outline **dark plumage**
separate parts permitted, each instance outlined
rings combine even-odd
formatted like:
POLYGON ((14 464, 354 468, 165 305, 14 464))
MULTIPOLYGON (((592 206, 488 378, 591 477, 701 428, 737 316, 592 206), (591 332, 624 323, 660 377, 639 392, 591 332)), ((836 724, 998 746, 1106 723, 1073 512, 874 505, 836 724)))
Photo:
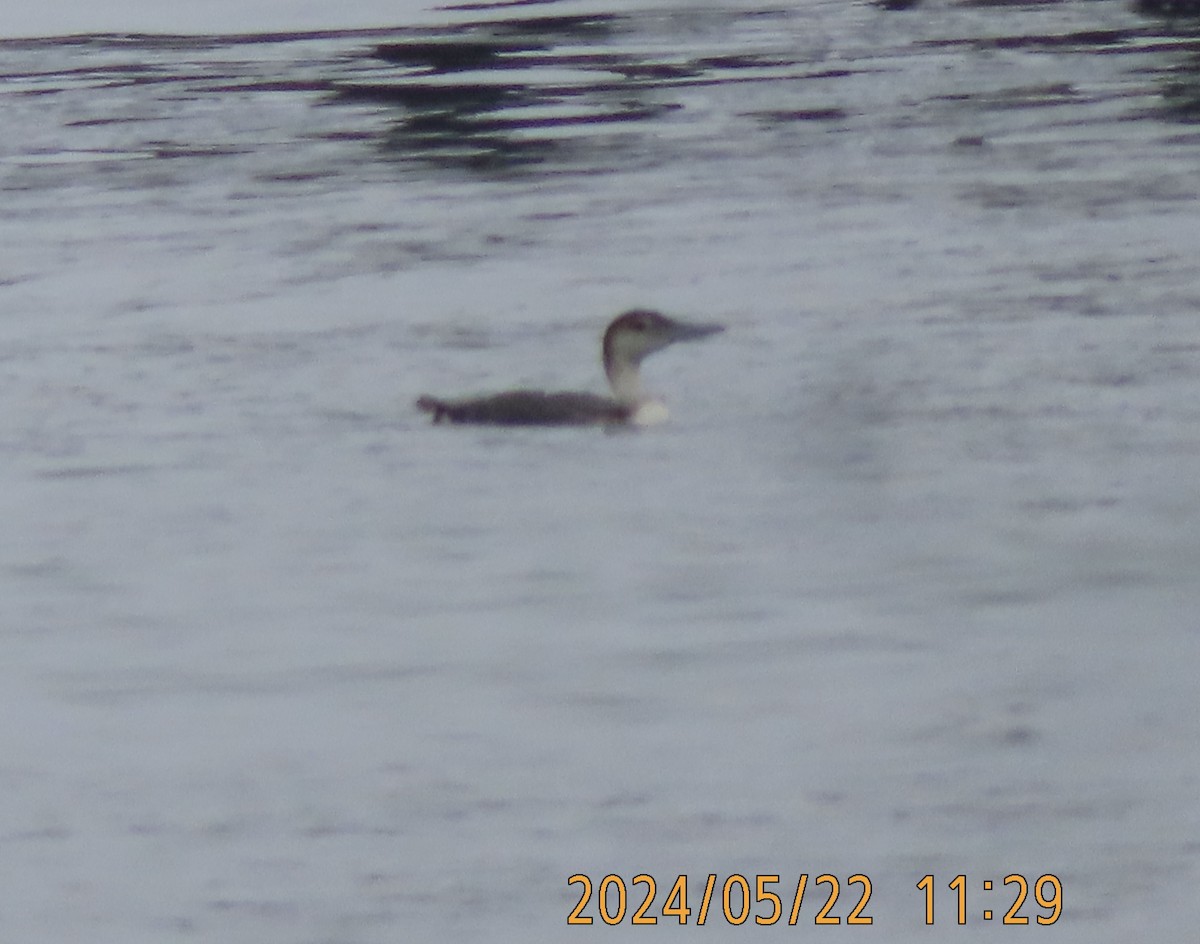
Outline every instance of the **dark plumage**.
POLYGON ((631 408, 621 404, 614 399, 593 394, 572 392, 550 393, 533 390, 515 390, 489 396, 451 400, 443 400, 428 396, 421 397, 416 404, 418 408, 431 414, 434 423, 442 422, 505 425, 579 425, 627 422, 631 408))
POLYGON ((659 422, 666 417, 666 411, 662 404, 641 394, 639 367, 645 357, 675 342, 701 338, 724 330, 720 325, 692 324, 674 320, 654 311, 638 309, 621 314, 609 324, 602 341, 602 359, 613 396, 605 397, 589 393, 536 391, 523 389, 487 396, 448 400, 424 395, 415 402, 418 408, 431 414, 434 424, 443 422, 516 426, 537 425, 578 425, 643 424, 659 422))

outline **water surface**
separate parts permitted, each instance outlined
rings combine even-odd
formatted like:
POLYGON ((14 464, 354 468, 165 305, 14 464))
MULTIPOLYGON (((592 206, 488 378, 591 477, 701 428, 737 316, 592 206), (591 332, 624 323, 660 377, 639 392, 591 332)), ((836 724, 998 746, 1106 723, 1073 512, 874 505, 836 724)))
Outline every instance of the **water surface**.
MULTIPOLYGON (((450 8, 420 26, 264 35, 103 35, 0 42, 0 353, 4 695, 0 857, 9 894, 0 923, 14 940, 396 941, 397 935, 514 941, 627 936, 631 926, 567 930, 568 875, 755 873, 870 875, 875 937, 895 941, 1023 934, 982 920, 984 879, 1057 874, 1067 906, 1047 941, 1177 940, 1196 921, 1197 831, 1197 357, 1198 25, 1109 0, 1050 3, 560 3, 450 8), (610 314, 636 303, 730 326, 726 335, 649 361, 648 381, 672 403, 673 423, 647 434, 429 428, 413 399, 522 384, 601 389, 597 338, 610 314), (969 932, 954 925, 948 891, 928 929, 917 880, 971 878, 969 932)), ((657 937, 696 933, 660 920, 657 937)))

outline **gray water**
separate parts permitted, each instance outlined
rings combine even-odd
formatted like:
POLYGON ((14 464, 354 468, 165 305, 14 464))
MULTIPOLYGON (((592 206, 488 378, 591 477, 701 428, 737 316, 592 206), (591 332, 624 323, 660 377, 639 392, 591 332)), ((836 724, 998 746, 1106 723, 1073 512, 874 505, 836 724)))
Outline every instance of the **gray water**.
MULTIPOLYGON (((1200 745, 1197 486, 1200 356, 1200 22, 1144 15, 1125 2, 871 4, 643 1, 612 5, 560 2, 445 10, 443 26, 274 36, 106 36, 0 42, 0 633, 0 881, 4 941, 360 942, 842 936, 812 922, 829 889, 810 890, 797 925, 694 928, 705 876, 778 874, 786 911, 800 874, 870 877, 870 940, 1191 941, 1200 912, 1200 745), (520 384, 602 390, 596 339, 610 315, 634 304, 728 325, 725 335, 648 361, 648 382, 671 403, 671 424, 639 433, 429 427, 412 400, 520 384), (609 926, 567 927, 579 890, 570 875, 656 878, 658 927, 609 926), (1003 928, 1008 873, 1061 878, 1063 913, 1052 927, 1003 928), (693 877, 688 926, 661 917, 666 891, 681 872, 693 877), (950 879, 968 876, 968 929, 957 927, 950 879), (938 889, 932 929, 915 883, 929 873, 938 889)), ((845 920, 861 889, 848 885, 831 913, 845 920)))

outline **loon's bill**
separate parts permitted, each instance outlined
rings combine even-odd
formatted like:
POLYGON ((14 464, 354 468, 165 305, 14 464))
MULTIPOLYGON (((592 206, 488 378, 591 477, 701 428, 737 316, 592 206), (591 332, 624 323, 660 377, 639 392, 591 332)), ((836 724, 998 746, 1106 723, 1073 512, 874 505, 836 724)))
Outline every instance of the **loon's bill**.
POLYGON ((516 390, 488 396, 447 400, 424 395, 415 402, 418 408, 431 414, 434 422, 499 425, 646 425, 666 419, 666 408, 661 402, 642 393, 639 367, 645 357, 676 342, 700 339, 725 330, 721 325, 688 323, 673 319, 654 311, 638 309, 626 312, 612 321, 604 334, 602 345, 603 364, 612 392, 611 398, 589 393, 516 390))

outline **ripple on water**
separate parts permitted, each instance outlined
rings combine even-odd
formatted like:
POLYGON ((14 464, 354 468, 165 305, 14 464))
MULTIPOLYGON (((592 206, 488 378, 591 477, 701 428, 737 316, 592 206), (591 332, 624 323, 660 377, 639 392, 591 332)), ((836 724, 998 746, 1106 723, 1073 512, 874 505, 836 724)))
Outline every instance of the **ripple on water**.
POLYGON ((213 918, 272 937, 342 936, 380 910, 379 940, 456 915, 470 938, 507 920, 522 941, 572 869, 623 868, 658 848, 707 870, 848 850, 846 866, 909 873, 998 867, 997 849, 1041 871, 1066 860, 1077 939, 1093 940, 1124 904, 1165 914, 1176 885, 1130 890, 1129 876, 1158 867, 1184 887, 1196 845, 1180 840, 1179 811, 1193 801, 1196 389, 1195 188, 1200 35, 1186 18, 1137 16, 1126 3, 661 3, 569 15, 579 4, 464 5, 436 27, 212 37, 102 36, 0 43, 0 272, 7 558, 2 562, 10 707, 5 798, 28 825, 11 834, 48 856, 6 906, 86 900, 72 926, 93 928, 103 900, 136 913, 152 896, 181 928, 211 932, 213 918), (697 397, 660 436, 428 435, 407 404, 432 377, 475 386, 594 377, 594 320, 630 295, 653 295, 730 321, 729 337, 681 387, 697 397), (152 895, 107 884, 169 856, 183 867, 157 873, 152 895), (272 867, 287 896, 264 879, 263 847, 281 849, 272 867))

